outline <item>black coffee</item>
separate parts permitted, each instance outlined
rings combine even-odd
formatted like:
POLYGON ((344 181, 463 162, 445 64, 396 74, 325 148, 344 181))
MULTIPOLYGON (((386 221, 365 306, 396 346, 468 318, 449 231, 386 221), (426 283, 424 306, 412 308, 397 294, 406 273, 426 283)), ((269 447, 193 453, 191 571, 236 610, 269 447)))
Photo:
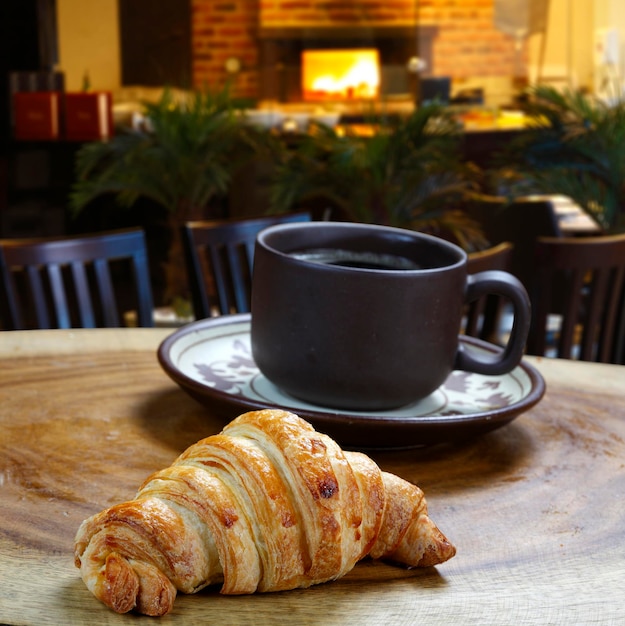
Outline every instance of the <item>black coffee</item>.
POLYGON ((410 259, 397 255, 364 251, 357 251, 329 248, 321 248, 298 251, 290 254, 295 258, 321 264, 364 269, 387 270, 411 270, 420 269, 419 265, 410 259))

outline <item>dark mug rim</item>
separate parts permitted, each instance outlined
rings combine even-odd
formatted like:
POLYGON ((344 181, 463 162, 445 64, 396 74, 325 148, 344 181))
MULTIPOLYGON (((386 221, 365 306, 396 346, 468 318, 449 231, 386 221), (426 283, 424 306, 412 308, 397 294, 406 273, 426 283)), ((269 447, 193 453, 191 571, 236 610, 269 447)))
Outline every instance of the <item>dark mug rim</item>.
POLYGON ((257 235, 256 245, 292 264, 309 268, 313 267, 319 271, 365 272, 411 276, 443 271, 448 271, 467 264, 467 253, 457 245, 439 237, 418 231, 383 225, 352 222, 313 221, 309 222, 276 224, 266 228, 257 235), (294 232, 307 232, 310 231, 328 233, 335 232, 338 240, 341 235, 346 236, 350 233, 370 236, 385 235, 394 250, 399 240, 407 242, 419 241, 426 242, 450 255, 450 263, 427 267, 408 269, 348 267, 337 265, 322 264, 305 259, 295 257, 292 253, 303 248, 293 237, 294 232), (286 245, 275 245, 278 238, 283 239, 286 245))

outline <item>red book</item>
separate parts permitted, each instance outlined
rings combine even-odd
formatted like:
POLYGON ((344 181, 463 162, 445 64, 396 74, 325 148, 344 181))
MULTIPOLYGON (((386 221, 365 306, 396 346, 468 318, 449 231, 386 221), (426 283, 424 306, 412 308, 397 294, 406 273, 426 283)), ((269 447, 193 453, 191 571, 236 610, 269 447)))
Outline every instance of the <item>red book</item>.
POLYGON ((89 92, 73 93, 67 92, 65 96, 65 135, 67 139, 81 141, 104 140, 112 136, 113 132, 112 107, 112 100, 110 92, 89 92))
POLYGON ((59 104, 60 96, 59 92, 17 92, 13 94, 15 123, 14 134, 17 140, 54 140, 59 138, 59 104))

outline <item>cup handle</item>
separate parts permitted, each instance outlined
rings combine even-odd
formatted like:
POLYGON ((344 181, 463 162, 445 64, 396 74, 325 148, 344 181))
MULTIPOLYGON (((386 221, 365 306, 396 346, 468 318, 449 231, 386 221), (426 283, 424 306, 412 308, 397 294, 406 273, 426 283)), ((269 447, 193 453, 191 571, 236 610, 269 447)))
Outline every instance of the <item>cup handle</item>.
POLYGON ((503 351, 493 354, 477 354, 460 343, 454 365, 454 369, 462 370, 487 375, 501 375, 509 372, 519 364, 523 355, 529 331, 531 319, 531 306, 529 297, 523 284, 514 276, 508 272, 496 270, 491 270, 467 276, 465 295, 465 302, 469 303, 485 295, 492 294, 506 297, 511 301, 514 311, 513 324, 509 340, 503 351))

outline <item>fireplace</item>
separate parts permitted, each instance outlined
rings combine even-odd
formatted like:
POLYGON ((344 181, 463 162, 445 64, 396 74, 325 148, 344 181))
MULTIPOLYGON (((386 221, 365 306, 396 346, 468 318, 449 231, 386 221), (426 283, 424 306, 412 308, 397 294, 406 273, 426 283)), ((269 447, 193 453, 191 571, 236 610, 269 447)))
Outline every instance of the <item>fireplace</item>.
POLYGON ((338 101, 360 99, 376 99, 379 94, 380 81, 379 60, 378 50, 374 48, 360 48, 356 49, 304 50, 301 57, 302 89, 302 97, 305 102, 338 101))
POLYGON ((411 27, 385 27, 323 27, 305 28, 295 27, 273 28, 260 28, 259 35, 260 81, 261 100, 290 103, 317 100, 342 100, 383 97, 403 97, 414 99, 417 87, 415 74, 411 69, 411 62, 418 57, 425 62, 426 67, 431 67, 431 42, 435 29, 411 27), (347 56, 356 52, 369 52, 375 56, 378 73, 377 84, 373 89, 373 94, 362 85, 329 93, 305 87, 304 64, 315 54, 319 59, 326 52, 342 52, 347 56), (419 37, 419 46, 417 46, 417 32, 419 37))

